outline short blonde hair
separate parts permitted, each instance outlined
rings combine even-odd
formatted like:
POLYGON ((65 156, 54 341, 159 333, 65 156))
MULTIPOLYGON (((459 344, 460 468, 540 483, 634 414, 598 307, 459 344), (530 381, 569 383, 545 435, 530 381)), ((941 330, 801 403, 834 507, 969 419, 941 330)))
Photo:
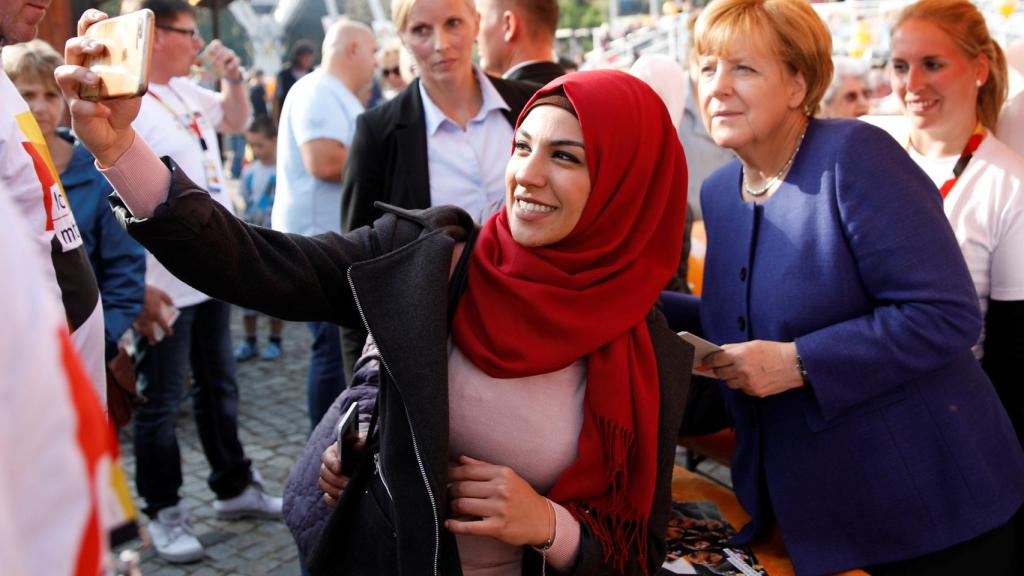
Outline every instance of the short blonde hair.
MULTIPOLYGON (((404 30, 408 23, 409 15, 417 0, 392 0, 391 5, 392 21, 396 30, 400 32, 404 30)), ((475 16, 477 12, 475 4, 475 0, 463 0, 471 14, 475 16)))
POLYGON ((1001 108, 1008 95, 1008 67, 1003 51, 990 35, 985 19, 974 4, 965 0, 923 0, 903 8, 891 30, 893 34, 908 20, 920 20, 933 23, 951 38, 960 50, 973 60, 983 53, 989 61, 989 75, 985 83, 979 88, 976 104, 976 112, 980 123, 990 130, 995 130, 1001 108))
POLYGON ((806 84, 806 93, 801 107, 808 116, 815 111, 831 81, 833 71, 831 35, 826 25, 805 0, 714 0, 700 13, 695 26, 695 48, 698 55, 727 55, 731 47, 739 43, 761 42, 795 74, 801 74, 806 84))
POLYGON ((53 88, 58 86, 54 77, 54 72, 56 68, 64 63, 62 56, 49 44, 39 38, 28 42, 4 47, 1 53, 5 72, 12 82, 27 81, 39 81, 44 85, 53 88))

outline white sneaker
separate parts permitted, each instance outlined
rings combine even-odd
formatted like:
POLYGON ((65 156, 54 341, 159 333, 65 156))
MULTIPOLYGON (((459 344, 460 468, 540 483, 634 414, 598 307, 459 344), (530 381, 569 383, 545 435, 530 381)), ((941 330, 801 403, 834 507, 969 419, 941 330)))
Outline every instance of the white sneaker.
POLYGON ((257 477, 254 474, 254 481, 239 495, 232 498, 215 500, 213 506, 217 517, 221 519, 236 519, 248 517, 280 518, 282 514, 282 498, 267 495, 257 477))
POLYGON ((158 511, 157 517, 149 522, 148 529, 158 556, 171 563, 182 563, 195 562, 203 558, 204 552, 202 545, 192 532, 186 513, 179 504, 158 511))

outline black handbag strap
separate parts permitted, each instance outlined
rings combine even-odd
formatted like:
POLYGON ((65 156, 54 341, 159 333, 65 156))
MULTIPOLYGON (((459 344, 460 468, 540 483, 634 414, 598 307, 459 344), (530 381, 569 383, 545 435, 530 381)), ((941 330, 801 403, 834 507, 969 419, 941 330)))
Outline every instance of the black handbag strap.
POLYGON ((451 326, 459 301, 467 286, 470 257, 472 253, 480 232, 480 227, 473 227, 467 238, 461 255, 449 283, 449 287, 447 315, 449 330, 451 326))

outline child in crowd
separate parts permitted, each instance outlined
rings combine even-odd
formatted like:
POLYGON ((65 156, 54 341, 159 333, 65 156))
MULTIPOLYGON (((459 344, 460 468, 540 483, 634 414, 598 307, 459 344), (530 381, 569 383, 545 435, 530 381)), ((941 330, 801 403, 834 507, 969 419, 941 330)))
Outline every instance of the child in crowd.
MULTIPOLYGON (((245 203, 244 220, 252 224, 269 227, 276 186, 276 153, 277 129, 268 117, 255 117, 245 132, 246 141, 252 150, 254 161, 243 168, 241 175, 240 193, 245 203)), ((235 357, 238 362, 254 358, 258 355, 265 360, 273 360, 279 358, 282 352, 281 341, 283 321, 275 318, 270 318, 270 334, 268 343, 261 355, 257 343, 257 321, 258 313, 252 310, 243 309, 245 340, 236 348, 235 357)))

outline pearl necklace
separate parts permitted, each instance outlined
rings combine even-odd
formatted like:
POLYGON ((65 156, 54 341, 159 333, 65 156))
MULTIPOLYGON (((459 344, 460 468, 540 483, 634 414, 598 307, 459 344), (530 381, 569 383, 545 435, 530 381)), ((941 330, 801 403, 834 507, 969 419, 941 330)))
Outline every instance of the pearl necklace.
POLYGON ((768 180, 762 188, 758 189, 754 189, 747 184, 746 173, 744 169, 743 178, 743 187, 747 194, 756 198, 763 196, 774 186, 775 186, 792 165, 796 156, 799 151, 806 133, 806 124, 804 129, 793 152, 786 163, 778 173, 768 180))

